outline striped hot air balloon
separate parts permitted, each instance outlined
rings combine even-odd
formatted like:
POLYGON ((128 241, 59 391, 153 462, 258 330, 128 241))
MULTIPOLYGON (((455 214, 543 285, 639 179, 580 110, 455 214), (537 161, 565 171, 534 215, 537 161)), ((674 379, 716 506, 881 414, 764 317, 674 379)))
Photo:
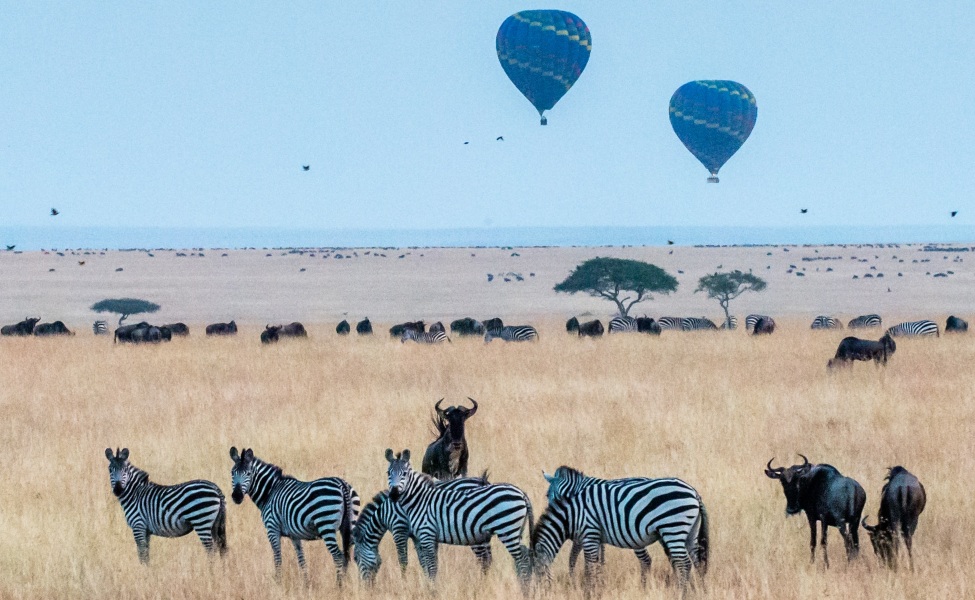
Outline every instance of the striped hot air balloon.
POLYGON ((702 80, 685 83, 672 96, 669 108, 671 124, 676 134, 686 147, 710 172, 709 182, 718 183, 718 171, 745 142, 754 127, 757 117, 757 105, 754 95, 745 86, 733 81, 715 80, 702 80))
POLYGON ((509 17, 502 23, 496 38, 497 54, 502 67, 512 82, 538 110, 542 126, 548 123, 543 113, 553 107, 578 79, 587 64, 591 50, 591 37, 587 25, 573 13, 557 10, 532 10, 517 13, 509 17))

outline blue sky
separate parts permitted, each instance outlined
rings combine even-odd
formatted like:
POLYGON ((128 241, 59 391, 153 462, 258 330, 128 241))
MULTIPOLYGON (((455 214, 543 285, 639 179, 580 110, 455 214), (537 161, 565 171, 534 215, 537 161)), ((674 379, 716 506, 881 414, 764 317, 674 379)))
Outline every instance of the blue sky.
POLYGON ((0 1, 0 226, 89 226, 373 228, 612 225, 749 226, 948 224, 948 210, 960 210, 952 225, 975 224, 972 202, 975 125, 975 13, 970 2, 897 3, 860 0, 812 2, 569 2, 543 6, 513 2, 68 3, 0 1), (508 14, 527 8, 558 8, 579 14, 592 31, 593 49, 586 71, 540 128, 535 110, 507 79, 495 56, 495 33, 508 14), (706 171, 677 140, 668 121, 668 100, 676 88, 693 79, 732 79, 747 85, 758 98, 758 122, 748 142, 721 170, 721 184, 705 184, 706 171), (63 212, 54 220, 47 214, 54 205, 63 212))

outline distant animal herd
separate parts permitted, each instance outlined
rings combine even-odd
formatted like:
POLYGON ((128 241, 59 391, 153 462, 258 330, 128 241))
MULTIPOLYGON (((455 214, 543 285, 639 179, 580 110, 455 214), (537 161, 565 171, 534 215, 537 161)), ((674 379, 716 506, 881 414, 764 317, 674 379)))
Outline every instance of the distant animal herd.
MULTIPOLYGON (((248 495, 258 507, 272 551, 275 575, 281 575, 281 538, 291 539, 302 571, 307 573, 302 541, 323 540, 336 566, 340 585, 352 558, 364 582, 373 583, 382 564, 378 545, 388 531, 393 536, 401 571, 408 569, 408 541, 413 540, 422 571, 432 580, 439 574, 438 547, 443 544, 470 546, 482 571, 492 564, 490 541, 495 535, 510 554, 524 591, 528 591, 532 576, 542 585, 551 585, 551 565, 565 542, 571 542, 568 571, 572 574, 580 551, 584 557, 586 590, 596 586, 606 544, 633 550, 640 564, 641 582, 645 583, 651 560, 646 547, 661 542, 682 591, 691 582, 692 567, 703 580, 710 560, 710 521, 703 499, 692 486, 678 478, 631 477, 609 480, 592 477, 566 465, 545 476, 548 505, 535 522, 531 500, 522 489, 507 483, 490 483, 486 472, 479 477, 468 477, 469 446, 466 437, 466 422, 477 413, 478 403, 469 397, 473 406, 433 406, 437 438, 427 447, 419 474, 411 468, 411 451, 385 450, 388 487, 376 493, 363 508, 355 488, 339 476, 303 481, 284 474, 281 468, 256 456, 252 449, 230 448, 232 500, 240 505, 248 495)), ((881 563, 896 570, 901 540, 913 570, 913 537, 926 503, 925 489, 917 478, 900 465, 889 470, 882 490, 876 525, 861 517, 867 500, 863 487, 828 464, 812 464, 802 455, 803 462, 789 467, 772 467, 773 457, 764 468, 765 476, 781 481, 788 515, 804 512, 809 522, 811 560, 815 563, 817 522, 821 527, 822 560, 829 566, 826 544, 828 526, 836 528, 843 539, 848 560, 855 560, 859 551, 859 529, 862 524, 881 563)), ((179 537, 195 531, 208 552, 227 552, 226 499, 217 484, 199 479, 171 486, 151 483, 148 473, 129 462, 129 449, 108 450, 110 485, 133 532, 140 561, 148 563, 150 536, 179 537)))

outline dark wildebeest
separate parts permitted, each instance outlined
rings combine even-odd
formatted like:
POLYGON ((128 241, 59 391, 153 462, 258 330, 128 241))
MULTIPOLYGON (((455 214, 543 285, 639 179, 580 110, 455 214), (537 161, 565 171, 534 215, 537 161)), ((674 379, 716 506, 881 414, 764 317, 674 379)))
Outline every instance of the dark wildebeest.
POLYGON ((462 337, 465 336, 482 336, 484 333, 484 327, 482 323, 470 317, 467 317, 451 321, 450 328, 451 333, 462 337))
POLYGON ((163 325, 158 327, 161 336, 161 340, 167 342, 171 341, 173 333, 171 329, 167 326, 163 325))
POLYGON ((266 325, 266 329, 261 333, 260 338, 262 344, 269 344, 279 341, 279 333, 282 329, 282 326, 276 326, 266 325))
POLYGON ((451 406, 446 409, 439 408, 443 398, 435 404, 436 415, 433 422, 440 436, 428 446, 422 462, 422 472, 442 480, 452 479, 466 476, 469 453, 465 432, 465 421, 475 414, 479 405, 471 398, 467 398, 473 403, 473 408, 469 409, 462 406, 451 406))
POLYGON ((207 336, 214 335, 236 335, 237 331, 237 327, 235 322, 233 319, 230 323, 215 323, 207 326, 205 332, 207 336))
POLYGON ((958 333, 968 332, 968 325, 966 321, 952 315, 947 318, 945 329, 945 333, 953 332, 958 333))
POLYGON ((566 323, 566 329, 567 333, 578 332, 580 324, 576 316, 571 317, 566 323))
POLYGON ((176 322, 178 323, 167 324, 160 327, 160 329, 166 328, 170 330, 172 336, 189 336, 189 328, 185 324, 181 322, 176 322))
POLYGON ((358 335, 373 335, 373 329, 370 320, 366 318, 356 324, 356 330, 358 335))
POLYGON ((71 331, 69 331, 62 321, 59 320, 51 323, 42 323, 35 326, 33 334, 36 336, 74 335, 71 331))
POLYGON ((889 334, 885 334, 879 341, 865 340, 854 337, 846 337, 840 343, 833 359, 828 360, 827 367, 832 368, 851 365, 853 360, 866 361, 873 360, 877 364, 886 365, 889 357, 896 351, 896 343, 889 334))
POLYGON ((769 317, 761 317, 756 322, 752 334, 754 335, 773 334, 775 327, 775 321, 769 317))
POLYGON ((408 329, 412 329, 418 333, 422 333, 426 331, 425 323, 421 320, 421 321, 401 323, 393 326, 389 330, 391 337, 402 338, 403 333, 408 329))
POLYGON ((916 477, 899 465, 890 469, 883 487, 877 525, 871 526, 867 524, 867 518, 863 518, 863 525, 870 537, 875 553, 890 569, 896 569, 899 544, 899 533, 904 539, 911 568, 913 571, 912 538, 917 526, 918 519, 926 504, 926 494, 923 486, 916 477))
POLYGON ((503 322, 501 318, 494 318, 483 321, 483 324, 485 331, 491 330, 494 331, 502 329, 504 327, 503 322))
POLYGON ((118 329, 116 331, 116 341, 126 341, 134 343, 157 343, 161 342, 163 338, 161 329, 144 322, 131 326, 124 327, 134 327, 125 336, 125 338, 120 338, 118 329))
POLYGON ((604 333, 604 326, 598 319, 584 323, 578 326, 578 335, 581 337, 601 337, 604 333))
POLYGON ((307 337, 307 333, 303 325, 299 322, 294 322, 280 327, 279 335, 283 337, 307 337))
POLYGON ((853 479, 843 476, 836 468, 826 464, 811 465, 802 454, 803 464, 789 467, 771 468, 772 458, 768 463, 764 473, 770 478, 777 479, 781 482, 787 501, 786 513, 789 517, 805 510, 810 529, 811 562, 815 562, 816 532, 816 521, 821 522, 824 563, 829 566, 827 551, 827 526, 837 527, 844 541, 849 561, 858 555, 859 547, 858 531, 862 512, 866 501, 866 495, 861 485, 853 479))
POLYGON ((645 333, 653 335, 661 335, 662 329, 660 325, 653 318, 645 317, 636 317, 637 331, 641 333, 645 333))
MULTIPOLYGON (((114 333, 114 343, 137 342, 134 338, 134 332, 139 329, 147 329, 151 326, 148 323, 143 321, 143 322, 121 326, 116 329, 114 333)), ((141 339, 137 341, 142 341, 141 339)))
POLYGON ((446 330, 442 322, 438 321, 431 325, 430 326, 428 331, 431 333, 435 333, 439 332, 446 333, 446 330))
POLYGON ((349 335, 351 330, 349 322, 347 320, 343 320, 336 326, 336 333, 339 335, 349 335))
POLYGON ((9 336, 28 336, 32 335, 36 325, 40 320, 40 318, 25 318, 25 320, 16 324, 4 326, 0 329, 0 335, 9 336))

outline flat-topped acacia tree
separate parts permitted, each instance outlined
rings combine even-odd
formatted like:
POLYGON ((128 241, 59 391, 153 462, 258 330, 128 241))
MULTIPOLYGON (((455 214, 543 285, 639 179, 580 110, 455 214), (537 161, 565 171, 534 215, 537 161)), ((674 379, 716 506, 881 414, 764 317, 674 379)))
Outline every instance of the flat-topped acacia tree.
POLYGON ((716 272, 699 278, 698 286, 694 293, 705 291, 710 299, 717 299, 725 314, 725 323, 727 328, 731 328, 729 307, 730 301, 736 298, 743 293, 749 291, 760 292, 766 289, 767 285, 764 280, 750 273, 744 273, 739 270, 727 272, 716 272))
POLYGON ((118 322, 120 327, 123 321, 132 314, 153 313, 160 309, 160 305, 142 299, 126 298, 118 299, 105 299, 95 303, 89 309, 99 313, 107 312, 114 313, 121 315, 118 322))
POLYGON ((678 281, 664 270, 652 264, 634 260, 613 258, 596 257, 582 263, 563 281, 553 288, 556 292, 573 294, 579 292, 584 292, 594 297, 602 298, 615 302, 620 316, 627 316, 630 309, 637 303, 652 299, 651 293, 660 293, 667 294, 676 290, 678 286, 678 281))

